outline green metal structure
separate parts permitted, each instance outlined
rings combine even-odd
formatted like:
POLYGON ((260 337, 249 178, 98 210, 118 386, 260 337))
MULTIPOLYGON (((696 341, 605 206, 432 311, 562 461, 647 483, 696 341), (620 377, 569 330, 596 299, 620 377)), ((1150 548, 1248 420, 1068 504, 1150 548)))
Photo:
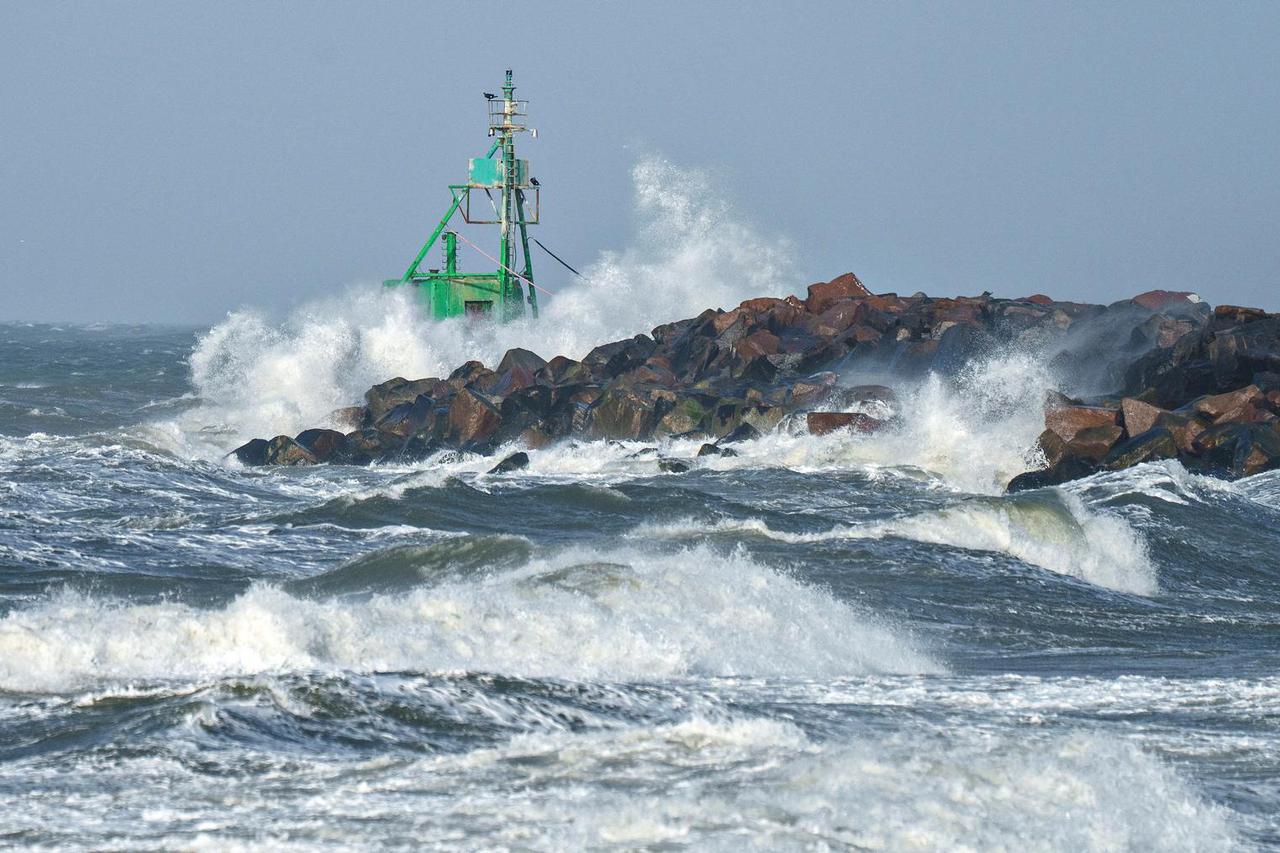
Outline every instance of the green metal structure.
POLYGON ((531 130, 527 126, 527 101, 515 100, 511 69, 507 69, 501 97, 487 94, 491 145, 485 157, 470 159, 467 183, 448 185, 453 201, 402 277, 384 281, 386 286, 411 286, 427 313, 438 320, 458 316, 485 317, 503 322, 539 314, 526 226, 538 223, 540 211, 540 189, 530 173, 528 161, 515 157, 515 134, 531 130), (495 224, 501 226, 497 259, 455 231, 447 229, 451 220, 459 213, 467 224, 495 224), (498 264, 495 272, 463 273, 457 267, 457 245, 459 237, 498 264), (425 258, 437 241, 443 242, 444 269, 420 269, 425 258), (485 196, 473 211, 472 195, 479 192, 485 196))

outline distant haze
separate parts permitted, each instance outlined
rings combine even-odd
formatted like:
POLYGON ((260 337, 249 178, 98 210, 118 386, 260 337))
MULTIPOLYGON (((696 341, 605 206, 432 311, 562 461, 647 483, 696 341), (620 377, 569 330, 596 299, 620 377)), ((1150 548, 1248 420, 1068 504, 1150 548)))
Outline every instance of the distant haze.
MULTIPOLYGON (((213 322, 241 305, 279 311, 346 287, 400 274, 449 201, 445 185, 463 179, 467 159, 486 150, 484 91, 499 91, 503 69, 511 66, 541 138, 520 141, 545 189, 539 237, 570 263, 586 264, 634 239, 632 167, 649 154, 706 174, 752 233, 790 242, 799 285, 853 269, 875 291, 1052 296, 1105 303, 1151 288, 1196 290, 1212 302, 1280 306, 1280 3, 642 3, 5 3, 0 28, 0 320, 213 322)), ((566 274, 542 256, 548 282, 566 274)))

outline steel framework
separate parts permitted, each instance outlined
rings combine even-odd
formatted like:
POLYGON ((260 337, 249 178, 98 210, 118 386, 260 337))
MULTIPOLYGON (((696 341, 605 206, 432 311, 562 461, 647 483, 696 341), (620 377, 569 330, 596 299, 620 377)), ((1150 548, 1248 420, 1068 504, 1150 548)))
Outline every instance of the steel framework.
POLYGON ((504 322, 526 316, 539 316, 527 227, 540 221, 540 188, 530 174, 528 161, 516 158, 515 134, 532 130, 527 125, 527 101, 515 100, 511 69, 506 70, 501 98, 487 94, 489 118, 488 134, 494 140, 484 157, 471 159, 466 183, 448 185, 453 201, 401 278, 385 280, 386 286, 412 286, 425 309, 437 320, 460 316, 485 317, 504 322), (501 228, 497 259, 479 250, 499 265, 493 273, 462 273, 457 266, 457 231, 447 230, 450 220, 459 212, 466 224, 496 224, 501 228), (421 270, 422 261, 443 234, 444 269, 421 270), (492 210, 493 218, 472 209, 472 192, 483 192, 487 198, 480 204, 492 210), (526 215, 526 202, 531 202, 531 216, 526 215))

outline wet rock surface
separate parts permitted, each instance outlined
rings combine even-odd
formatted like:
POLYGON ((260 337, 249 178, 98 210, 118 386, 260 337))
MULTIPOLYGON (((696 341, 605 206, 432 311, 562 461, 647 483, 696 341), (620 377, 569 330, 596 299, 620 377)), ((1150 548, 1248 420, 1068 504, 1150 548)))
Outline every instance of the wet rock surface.
POLYGON ((534 449, 567 438, 646 441, 674 437, 706 439, 699 456, 732 455, 730 444, 768 433, 786 420, 819 435, 840 431, 871 432, 892 426, 895 391, 883 385, 843 385, 840 376, 879 375, 914 381, 932 372, 953 377, 986 355, 1010 347, 1043 351, 1060 376, 1085 377, 1106 395, 1080 401, 1051 393, 1039 442, 1046 467, 1014 478, 1009 489, 1038 487, 1149 460, 1175 458, 1194 469, 1236 477, 1280 466, 1280 315, 1230 305, 1212 310, 1192 294, 1157 290, 1107 306, 1058 302, 1040 294, 1020 299, 871 294, 852 273, 809 287, 806 298, 761 298, 658 326, 649 333, 598 346, 579 360, 512 348, 494 368, 469 360, 445 378, 394 378, 368 389, 362 406, 341 411, 352 430, 310 429, 298 435, 251 440, 231 452, 244 465, 362 464, 423 459, 446 448, 488 454, 508 444, 534 449))
MULTIPOLYGON (((1168 345, 1158 346, 1136 359, 1124 372, 1119 397, 1084 405, 1080 401, 1054 400, 1046 408, 1046 429, 1039 442, 1048 467, 1018 476, 1008 485, 1011 491, 1061 483, 1105 469, 1114 470, 1149 461, 1175 458, 1190 470, 1228 477, 1241 477, 1280 467, 1280 322, 1280 316, 1255 309, 1221 305, 1168 345)), ((1165 305, 1183 295, 1158 292, 1148 303, 1165 305)))

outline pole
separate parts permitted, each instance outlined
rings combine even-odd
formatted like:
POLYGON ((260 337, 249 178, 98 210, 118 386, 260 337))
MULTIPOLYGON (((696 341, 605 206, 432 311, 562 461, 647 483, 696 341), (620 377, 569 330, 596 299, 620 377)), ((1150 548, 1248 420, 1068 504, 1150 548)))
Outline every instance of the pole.
POLYGON ((524 195, 523 190, 516 190, 517 221, 519 228, 524 258, 524 277, 531 285, 527 295, 527 299, 533 319, 538 319, 538 309, 536 291, 532 285, 533 275, 531 258, 524 208, 524 195))
POLYGON ((500 282, 499 295, 501 319, 507 320, 510 302, 511 277, 508 271, 512 261, 511 254, 510 226, 512 199, 512 187, 514 180, 513 146, 512 133, 509 127, 514 106, 513 101, 512 71, 508 68, 503 86, 504 106, 503 124, 499 136, 502 149, 503 171, 503 180, 500 219, 500 232, 499 271, 500 282))

